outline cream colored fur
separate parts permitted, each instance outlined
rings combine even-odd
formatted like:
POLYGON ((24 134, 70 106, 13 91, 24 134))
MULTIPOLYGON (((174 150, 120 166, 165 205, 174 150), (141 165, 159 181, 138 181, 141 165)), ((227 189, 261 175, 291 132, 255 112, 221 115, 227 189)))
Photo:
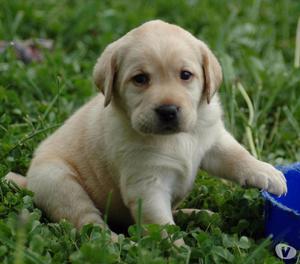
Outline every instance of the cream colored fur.
MULTIPOLYGON (((93 223, 104 225, 103 216, 110 192, 112 199, 109 212, 109 221, 114 224, 130 224, 137 214, 137 200, 142 199, 142 223, 174 224, 172 210, 191 190, 199 167, 214 175, 269 191, 278 195, 286 193, 287 189, 284 177, 280 172, 270 165, 254 158, 225 130, 222 118, 222 112, 217 91, 222 79, 221 67, 213 54, 205 44, 180 27, 160 21, 151 21, 131 31, 105 49, 95 66, 94 73, 95 82, 102 92, 81 108, 60 128, 40 145, 36 151, 27 175, 27 187, 35 193, 34 200, 38 207, 42 208, 54 222, 66 218, 79 228, 84 224, 93 223), (180 107, 180 116, 178 130, 173 133, 164 134, 154 110, 158 106, 171 104, 180 107), (135 75, 146 72, 150 78, 148 85, 140 86, 131 80, 135 75), (189 70, 193 75, 191 80, 185 81, 180 79, 181 70, 189 70)), ((7 177, 18 182, 24 180, 15 175, 11 174, 7 177)))

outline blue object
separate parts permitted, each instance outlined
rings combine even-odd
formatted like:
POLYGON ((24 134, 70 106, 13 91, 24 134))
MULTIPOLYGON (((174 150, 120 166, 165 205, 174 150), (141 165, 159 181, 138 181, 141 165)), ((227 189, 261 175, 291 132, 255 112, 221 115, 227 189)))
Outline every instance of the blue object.
POLYGON ((300 251, 300 162, 285 166, 280 166, 276 167, 283 172, 287 181, 288 192, 286 196, 278 197, 263 190, 262 194, 265 199, 265 230, 266 236, 272 236, 272 240, 275 247, 276 254, 287 263, 294 263, 295 260, 298 254, 293 257, 294 261, 289 260, 295 254, 295 250, 300 251), (287 244, 287 247, 282 246, 282 243, 287 244))

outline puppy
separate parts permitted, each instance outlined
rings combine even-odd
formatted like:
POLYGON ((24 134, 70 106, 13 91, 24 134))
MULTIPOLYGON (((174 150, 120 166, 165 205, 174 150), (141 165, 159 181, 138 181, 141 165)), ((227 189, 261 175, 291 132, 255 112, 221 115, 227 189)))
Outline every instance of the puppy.
POLYGON ((137 218, 138 201, 141 200, 141 223, 174 224, 172 210, 188 193, 191 189, 199 167, 211 174, 281 195, 288 192, 284 176, 272 166, 253 157, 226 131, 222 119, 222 111, 217 90, 222 80, 222 73, 220 64, 209 48, 202 42, 180 27, 160 21, 150 21, 131 31, 107 47, 98 60, 94 68, 93 76, 96 84, 102 92, 81 108, 60 128, 40 145, 36 151, 27 175, 27 182, 20 176, 10 173, 6 178, 14 180, 33 191, 36 205, 44 210, 53 221, 67 219, 78 228, 89 223, 93 223, 106 226, 102 217, 111 196, 108 215, 109 223, 128 225, 137 218))

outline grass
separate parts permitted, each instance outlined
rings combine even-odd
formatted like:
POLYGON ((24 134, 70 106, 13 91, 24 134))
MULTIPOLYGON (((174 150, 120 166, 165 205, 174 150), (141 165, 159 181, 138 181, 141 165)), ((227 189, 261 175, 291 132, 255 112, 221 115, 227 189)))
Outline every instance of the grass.
MULTIPOLYGON (((33 38, 52 38, 55 43, 54 51, 44 51, 45 58, 42 63, 25 64, 17 60, 12 47, 0 56, 0 178, 11 170, 25 174, 34 150, 40 141, 55 130, 71 113, 95 94, 91 78, 91 72, 96 59, 106 45, 142 22, 155 18, 160 18, 180 25, 208 43, 220 59, 224 73, 224 82, 220 90, 224 111, 224 117, 227 128, 250 150, 260 158, 275 165, 284 164, 300 160, 300 79, 299 68, 294 67, 296 30, 300 7, 300 2, 289 0, 243 0, 139 1, 110 1, 30 0, 22 1, 0 0, 0 39, 9 41, 33 38)), ((150 224, 148 236, 140 236, 141 226, 131 226, 127 236, 120 236, 119 244, 111 244, 108 239, 108 233, 90 225, 77 232, 68 222, 50 223, 40 210, 33 205, 32 193, 0 181, 0 263, 213 263, 282 263, 273 256, 269 241, 263 238, 263 202, 258 191, 253 189, 243 189, 235 184, 216 179, 201 172, 197 178, 193 191, 183 203, 182 207, 208 208, 216 212, 213 216, 203 213, 190 216, 178 215, 176 220, 179 227, 161 227, 150 224), (162 228, 173 234, 172 239, 183 237, 189 247, 177 248, 167 239, 162 239, 159 234, 162 228), (129 241, 136 241, 135 246, 129 241)))

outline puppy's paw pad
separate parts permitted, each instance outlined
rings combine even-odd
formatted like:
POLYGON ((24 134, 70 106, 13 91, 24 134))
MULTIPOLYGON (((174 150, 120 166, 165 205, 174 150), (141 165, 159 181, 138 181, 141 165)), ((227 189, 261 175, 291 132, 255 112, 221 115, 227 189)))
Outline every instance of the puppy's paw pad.
POLYGON ((287 189, 286 180, 283 174, 278 170, 269 164, 264 162, 258 161, 253 165, 255 166, 251 166, 252 169, 248 173, 249 177, 245 180, 245 182, 254 187, 256 187, 262 189, 279 196, 284 194, 287 193, 287 189))
POLYGON ((272 166, 268 164, 264 163, 265 164, 264 173, 266 176, 268 180, 268 185, 266 189, 269 192, 280 196, 281 195, 285 194, 287 191, 287 187, 286 180, 283 174, 278 170, 272 166))

